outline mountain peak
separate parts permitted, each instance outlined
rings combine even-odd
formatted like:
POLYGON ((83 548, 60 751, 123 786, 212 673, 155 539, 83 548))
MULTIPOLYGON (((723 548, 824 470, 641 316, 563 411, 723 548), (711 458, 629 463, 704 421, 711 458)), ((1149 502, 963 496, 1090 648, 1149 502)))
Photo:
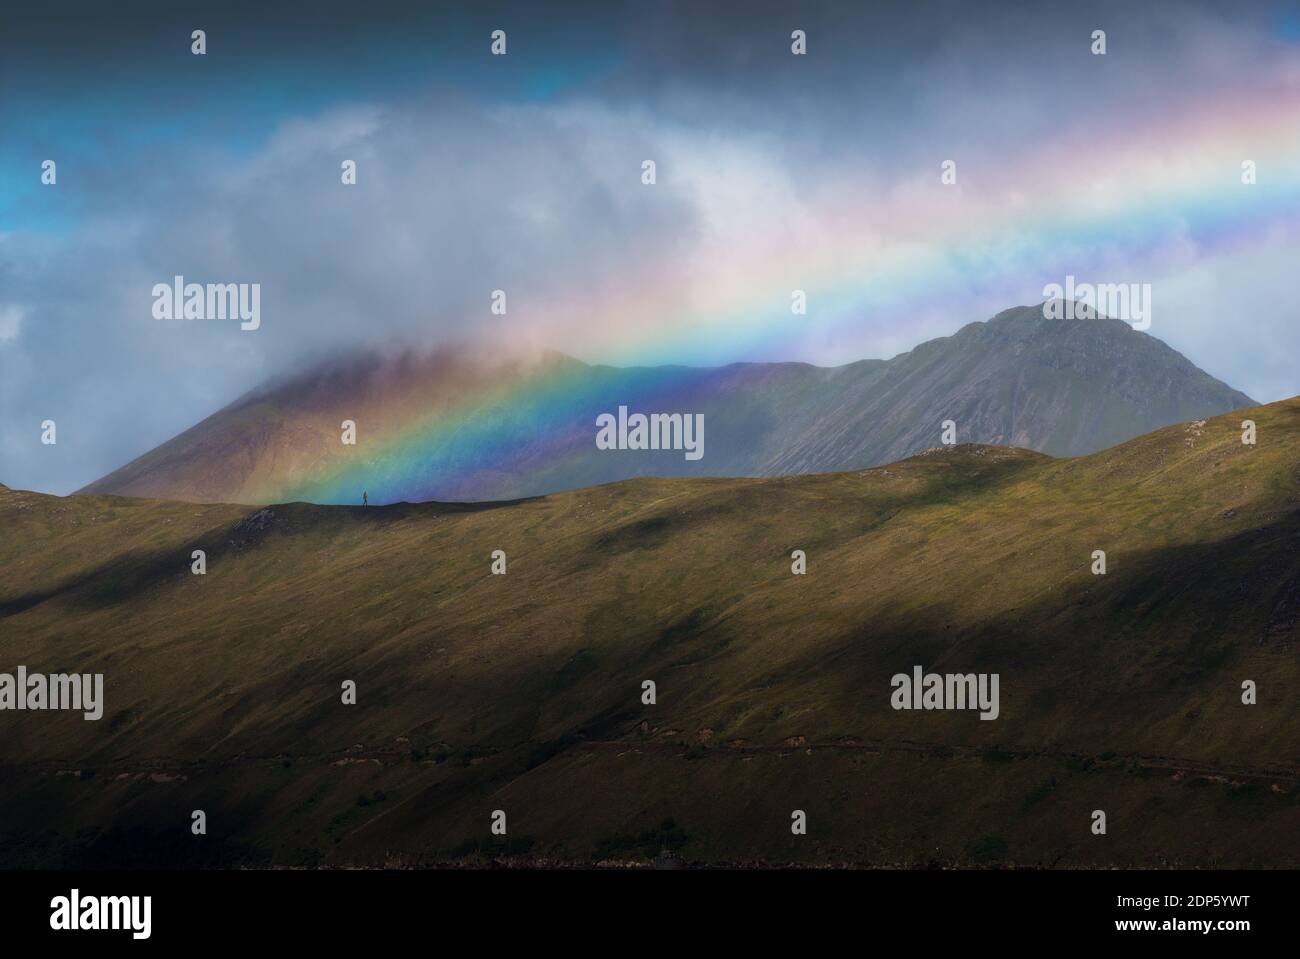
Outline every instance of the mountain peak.
POLYGON ((715 368, 590 366, 559 352, 542 350, 492 354, 452 346, 431 354, 366 354, 333 360, 254 391, 173 439, 82 490, 200 501, 341 503, 410 501, 511 499, 642 476, 760 476, 856 469, 897 461, 948 441, 1016 446, 1063 457, 1090 453, 1164 426, 1252 405, 1254 401, 1206 374, 1164 343, 1115 319, 1047 320, 1041 305, 1016 307, 887 360, 862 361, 829 370, 800 363, 745 363, 715 368), (596 448, 596 418, 621 410, 688 415, 705 424, 700 456, 688 458, 678 449, 596 448), (355 444, 342 440, 342 423, 355 423, 355 444))

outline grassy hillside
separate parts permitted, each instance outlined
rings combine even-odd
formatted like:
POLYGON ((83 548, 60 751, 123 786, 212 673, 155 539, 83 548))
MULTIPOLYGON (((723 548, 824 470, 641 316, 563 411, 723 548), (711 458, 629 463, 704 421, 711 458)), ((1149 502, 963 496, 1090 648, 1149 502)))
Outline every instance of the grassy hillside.
POLYGON ((968 445, 865 471, 769 479, 643 479, 504 504, 356 507, 196 505, 95 495, 62 499, 0 488, 0 670, 104 672, 108 707, 100 723, 55 713, 0 713, 0 864, 427 863, 505 854, 566 861, 643 860, 667 845, 698 862, 1300 865, 1300 660, 1300 399, 1162 430, 1092 456, 1061 461, 1023 450, 968 445), (918 665, 939 672, 998 672, 1002 715, 890 709, 890 677, 918 665), (488 834, 492 809, 508 811, 509 839, 488 834), (190 810, 207 811, 209 836, 189 835, 190 810), (808 836, 790 835, 790 810, 808 812, 808 836), (1090 835, 1091 810, 1107 810, 1108 835, 1090 835), (190 574, 190 551, 207 550, 208 574, 190 574), (1258 422, 1258 446, 1242 445, 1240 421, 1258 422), (808 575, 791 575, 791 550, 807 551, 808 575), (339 702, 344 679, 358 683, 358 705, 339 702), (657 682, 658 704, 641 705, 641 681, 657 682), (507 575, 489 574, 494 549, 508 554, 507 575), (1259 684, 1258 705, 1240 704, 1245 679, 1259 684), (1094 549, 1107 551, 1107 575, 1090 573, 1094 549))

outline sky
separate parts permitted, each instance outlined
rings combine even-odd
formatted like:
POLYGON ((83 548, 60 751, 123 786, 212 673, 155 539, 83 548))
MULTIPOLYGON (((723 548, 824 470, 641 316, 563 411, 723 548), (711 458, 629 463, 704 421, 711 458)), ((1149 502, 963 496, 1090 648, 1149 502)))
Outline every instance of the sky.
POLYGON ((1300 393, 1300 312, 1292 289, 1300 252, 1300 3, 724 3, 718 2, 185 4, 29 4, 0 14, 0 483, 64 495, 161 443, 264 382, 351 350, 421 348, 469 340, 489 350, 556 349, 589 362, 635 365, 797 360, 827 365, 891 356, 1012 306, 1041 301, 1047 283, 1150 283, 1153 334, 1232 386, 1265 403, 1300 393), (153 287, 180 274, 190 283, 259 283, 262 323, 155 320, 153 287), (56 421, 58 444, 41 444, 43 421, 56 421), (492 31, 506 31, 506 55, 492 55, 492 31), (791 291, 806 292, 807 313, 791 312, 791 291), (193 30, 206 31, 206 54, 191 53, 193 30), (492 313, 493 290, 506 291, 506 315, 492 313), (805 31, 806 54, 791 53, 793 30, 805 31), (56 161, 56 183, 41 183, 44 160, 56 161), (345 160, 356 162, 356 184, 340 182, 345 160), (1093 53, 1095 29, 1106 33, 1105 55, 1093 53), (941 182, 944 161, 955 163, 956 183, 941 182), (1255 163, 1255 183, 1242 183, 1242 162, 1255 163), (655 161, 655 183, 643 183, 643 161, 655 161))

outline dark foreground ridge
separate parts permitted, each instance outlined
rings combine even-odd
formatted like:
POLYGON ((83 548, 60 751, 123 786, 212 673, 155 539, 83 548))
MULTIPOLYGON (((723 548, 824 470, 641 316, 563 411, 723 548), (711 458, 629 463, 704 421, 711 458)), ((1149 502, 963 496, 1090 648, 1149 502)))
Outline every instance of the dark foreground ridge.
POLYGON ((102 496, 52 497, 0 488, 0 671, 104 673, 105 711, 97 723, 63 712, 0 712, 0 859, 15 866, 422 866, 455 863, 774 865, 1297 866, 1300 841, 1297 621, 1300 603, 1300 399, 1166 428, 1090 457, 1058 460, 1024 450, 972 445, 934 451, 876 469, 785 478, 637 480, 484 508, 430 503, 379 508, 203 505, 102 496), (914 669, 1000 675, 1000 713, 990 722, 967 710, 894 710, 891 677, 914 669), (1243 419, 1257 423, 1257 445, 1241 443, 1243 419), (191 834, 193 811, 206 813, 207 835, 191 834), (807 814, 807 835, 791 833, 793 811, 807 814), (495 810, 507 814, 506 836, 490 832, 495 810), (191 573, 193 550, 205 550, 206 574, 191 573), (807 554, 807 574, 792 573, 793 551, 807 554), (1106 835, 1091 830, 1095 810, 1107 813, 1106 835), (492 574, 493 551, 505 552, 506 574, 492 574), (1257 685, 1257 704, 1242 703, 1245 681, 1257 685), (356 683, 356 705, 343 704, 343 683, 356 683), (1106 551, 1106 574, 1094 575, 1096 550, 1106 551), (656 703, 643 703, 644 682, 655 682, 656 703))

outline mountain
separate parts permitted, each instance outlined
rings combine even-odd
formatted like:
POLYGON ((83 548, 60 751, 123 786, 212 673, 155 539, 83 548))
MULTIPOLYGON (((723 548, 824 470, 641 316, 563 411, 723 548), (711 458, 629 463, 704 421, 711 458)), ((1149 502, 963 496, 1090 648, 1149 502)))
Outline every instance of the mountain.
POLYGON ((462 351, 393 358, 372 355, 340 359, 256 391, 80 491, 196 501, 354 503, 367 491, 372 502, 511 499, 644 476, 773 476, 860 468, 887 463, 939 445, 944 420, 955 421, 957 441, 1017 446, 1063 457, 1091 453, 1165 425, 1249 406, 1253 401, 1205 373, 1163 343, 1114 319, 1047 320, 1035 306, 1013 309, 885 361, 868 360, 830 369, 795 363, 735 364, 718 368, 590 366, 560 355, 488 359, 462 351), (693 461, 680 451, 599 450, 596 445, 597 417, 624 406, 632 412, 703 414, 703 456, 693 461), (342 442, 344 420, 356 423, 356 445, 342 442))
POLYGON ((93 495, 60 498, 0 488, 0 668, 104 674, 103 719, 51 712, 0 712, 0 861, 6 865, 413 865, 512 856, 538 861, 648 862, 667 845, 688 862, 1136 866, 1300 866, 1300 399, 1168 427, 1091 456, 1060 460, 1027 450, 963 444, 870 470, 760 479, 645 478, 507 503, 239 507, 93 495), (1000 710, 991 722, 968 710, 894 710, 892 677, 924 670, 1000 676, 1000 710), (188 830, 192 809, 206 810, 210 834, 198 840, 188 830), (808 835, 791 835, 792 809, 808 814, 808 835), (507 812, 508 836, 490 834, 491 814, 507 812), (191 573, 192 550, 206 550, 206 574, 191 573), (792 574, 792 551, 806 551, 807 574, 792 574), (1105 837, 1090 831, 1096 809, 1109 817, 1105 837), (1243 420, 1256 423, 1257 445, 1242 444, 1243 420), (491 573, 493 550, 506 553, 506 574, 491 573), (341 702, 344 682, 356 682, 356 705, 341 702), (1243 683, 1255 684, 1257 704, 1243 704, 1243 683), (644 682, 656 682, 656 703, 643 703, 644 682))

